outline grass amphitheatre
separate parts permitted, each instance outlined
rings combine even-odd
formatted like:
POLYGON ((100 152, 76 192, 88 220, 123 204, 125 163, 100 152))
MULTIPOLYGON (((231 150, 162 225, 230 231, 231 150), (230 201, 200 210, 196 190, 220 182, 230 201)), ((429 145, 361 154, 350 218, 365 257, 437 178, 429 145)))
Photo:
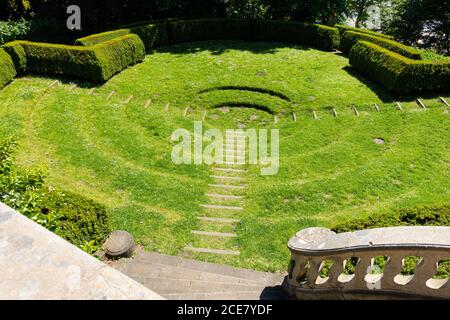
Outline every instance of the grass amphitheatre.
MULTIPOLYGON (((44 188, 72 193, 105 208, 107 224, 86 222, 84 232, 74 243, 82 247, 99 245, 108 231, 101 228, 127 230, 145 250, 263 271, 286 271, 290 255, 286 243, 297 231, 310 227, 324 227, 340 231, 400 225, 449 225, 450 177, 449 113, 450 89, 450 59, 430 60, 417 50, 399 43, 386 36, 358 29, 273 21, 253 21, 234 19, 204 19, 200 20, 170 20, 137 24, 79 39, 73 46, 17 41, 2 45, 0 56, 0 139, 16 136, 18 145, 13 154, 18 166, 24 170, 44 169, 45 176, 44 188), (280 129, 280 169, 276 176, 261 176, 259 166, 245 165, 226 172, 225 166, 174 165, 171 158, 172 147, 171 134, 178 128, 192 129, 193 121, 203 121, 204 128, 280 129), (223 250, 226 254, 199 252, 196 248, 223 250), (229 237, 214 237, 211 233, 229 234, 229 237)), ((14 201, 3 198, 3 202, 14 206, 14 201)))

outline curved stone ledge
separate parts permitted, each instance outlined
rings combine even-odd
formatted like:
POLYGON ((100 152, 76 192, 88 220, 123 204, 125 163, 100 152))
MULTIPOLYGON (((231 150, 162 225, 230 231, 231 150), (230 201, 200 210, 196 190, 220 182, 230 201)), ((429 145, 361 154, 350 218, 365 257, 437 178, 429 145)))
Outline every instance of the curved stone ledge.
POLYGON ((121 273, 113 269, 17 212, 0 202, 0 299, 37 299, 41 300, 58 299, 84 300, 97 299, 120 300, 158 300, 163 298, 121 273))
POLYGON ((450 299, 450 279, 435 279, 438 265, 441 261, 450 260, 450 227, 395 227, 393 228, 374 229, 347 233, 337 234, 328 229, 320 228, 311 228, 300 231, 289 241, 288 246, 292 254, 288 277, 286 278, 283 286, 290 296, 302 299, 450 299), (413 275, 407 276, 401 274, 404 265, 405 257, 417 256, 419 260, 413 275), (383 271, 374 272, 374 259, 381 256, 388 258, 383 271), (343 271, 349 258, 356 262, 353 274, 347 274, 343 271), (331 265, 327 277, 320 276, 326 262, 331 265))

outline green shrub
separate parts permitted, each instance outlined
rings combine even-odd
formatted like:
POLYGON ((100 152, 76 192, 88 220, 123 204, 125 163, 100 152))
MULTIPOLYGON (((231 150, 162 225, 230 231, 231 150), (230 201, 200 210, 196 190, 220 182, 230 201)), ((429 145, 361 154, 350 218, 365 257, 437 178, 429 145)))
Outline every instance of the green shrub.
POLYGON ((243 40, 247 40, 251 38, 250 29, 250 21, 241 19, 200 19, 196 20, 181 20, 169 21, 167 24, 169 38, 172 44, 195 41, 214 40, 226 40, 230 39, 243 40))
POLYGON ((2 47, 11 57, 14 63, 17 73, 21 74, 22 73, 26 72, 26 68, 27 62, 25 50, 24 50, 19 41, 14 41, 6 44, 2 46, 2 47))
POLYGON ((332 230, 338 233, 349 232, 360 230, 400 226, 450 226, 450 204, 438 206, 426 206, 402 209, 395 210, 387 214, 376 214, 365 218, 353 220, 340 224, 334 227, 332 230))
POLYGON ((0 21, 0 45, 15 40, 22 39, 28 35, 30 31, 31 23, 25 20, 19 20, 17 21, 0 21))
POLYGON ((145 45, 137 35, 126 35, 121 37, 93 46, 97 57, 99 59, 102 72, 102 80, 105 81, 109 79, 116 74, 127 68, 127 67, 138 63, 144 60, 145 56, 145 45))
POLYGON ((340 38, 338 30, 331 27, 313 24, 306 24, 293 22, 273 21, 256 21, 254 28, 254 39, 265 41, 275 41, 292 43, 312 46, 327 50, 331 50, 339 47, 340 38))
POLYGON ((352 31, 380 37, 388 39, 394 40, 394 37, 390 36, 380 33, 364 29, 347 26, 341 25, 336 25, 335 27, 338 29, 341 37, 343 36, 345 32, 350 31, 352 31))
POLYGON ((110 231, 106 210, 103 206, 81 196, 67 192, 49 191, 44 187, 45 175, 43 171, 38 169, 24 170, 15 165, 13 153, 17 147, 17 142, 14 137, 0 142, 0 202, 2 202, 74 244, 91 253, 101 245, 110 231))
POLYGON ((365 41, 373 43, 378 45, 389 50, 397 53, 405 57, 416 60, 421 60, 422 58, 421 53, 417 50, 411 47, 402 44, 395 41, 371 35, 350 31, 344 33, 343 37, 341 39, 340 48, 343 53, 349 54, 353 46, 359 41, 365 41))
POLYGON ((75 41, 75 45, 78 46, 90 46, 94 45, 120 37, 126 35, 130 33, 129 30, 125 29, 120 29, 118 30, 110 31, 92 35, 78 39, 75 41))
POLYGON ((0 89, 1 89, 6 85, 13 80, 16 75, 17 75, 14 63, 11 57, 4 49, 0 48, 0 89))
POLYGON ((449 91, 450 89, 450 61, 426 61, 412 60, 390 51, 372 43, 360 41, 352 49, 350 55, 350 64, 363 74, 370 78, 371 80, 379 83, 389 90, 401 94, 407 94, 413 92, 449 91))
POLYGON ((147 52, 151 51, 152 49, 157 48, 163 46, 169 45, 168 31, 166 23, 158 23, 148 24, 131 26, 128 31, 139 36, 143 42, 145 46, 147 52))
POLYGON ((80 247, 92 242, 96 247, 101 246, 110 232, 110 227, 108 221, 107 213, 105 207, 91 200, 79 195, 67 192, 51 191, 44 196, 41 211, 43 215, 49 215, 58 216, 56 222, 57 228, 55 233, 64 238, 71 243, 80 247))
POLYGON ((26 56, 27 71, 32 72, 50 74, 60 74, 67 77, 74 77, 96 82, 103 82, 107 80, 130 65, 137 63, 143 60, 145 56, 145 50, 144 45, 137 35, 126 35, 93 46, 85 47, 30 42, 22 41, 18 42, 25 52, 26 56))

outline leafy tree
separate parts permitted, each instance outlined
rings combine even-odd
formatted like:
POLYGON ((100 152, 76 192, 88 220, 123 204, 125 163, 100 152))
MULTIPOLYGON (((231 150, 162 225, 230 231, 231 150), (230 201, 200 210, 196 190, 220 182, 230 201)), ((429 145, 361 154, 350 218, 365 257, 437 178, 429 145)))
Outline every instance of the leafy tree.
POLYGON ((368 10, 371 6, 376 5, 380 6, 387 1, 385 0, 348 0, 348 7, 349 13, 356 17, 356 19, 355 26, 358 28, 362 27, 369 17, 369 13, 368 10))
POLYGON ((397 39, 408 44, 428 48, 432 48, 437 51, 446 54, 450 54, 450 43, 449 39, 450 29, 450 0, 394 0, 392 6, 388 6, 383 9, 383 32, 394 35, 397 39))

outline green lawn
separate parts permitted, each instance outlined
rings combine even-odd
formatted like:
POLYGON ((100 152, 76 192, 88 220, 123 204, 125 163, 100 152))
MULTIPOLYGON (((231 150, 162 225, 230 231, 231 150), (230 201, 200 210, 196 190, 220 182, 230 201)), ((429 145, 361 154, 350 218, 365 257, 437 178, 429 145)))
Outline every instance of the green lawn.
POLYGON ((286 270, 289 254, 285 243, 300 229, 313 226, 332 226, 347 219, 418 205, 448 203, 450 199, 450 119, 443 105, 434 96, 423 99, 429 109, 421 111, 412 98, 397 98, 353 73, 345 57, 304 47, 270 43, 248 43, 235 41, 185 44, 157 50, 142 63, 123 72, 90 94, 91 86, 80 82, 74 90, 70 81, 48 88, 54 79, 41 77, 19 78, 0 92, 0 139, 15 133, 20 139, 19 161, 24 166, 43 166, 47 168, 49 186, 82 194, 106 205, 114 228, 129 230, 147 250, 176 255, 188 244, 240 250, 242 255, 226 257, 195 254, 195 258, 262 270, 277 271, 286 270), (243 211, 236 216, 243 221, 237 227, 238 238, 226 240, 203 239, 191 234, 191 230, 232 232, 230 225, 221 227, 198 221, 196 217, 204 214, 198 205, 209 202, 204 192, 211 192, 208 166, 175 166, 171 160, 172 143, 169 137, 176 128, 192 129, 194 121, 201 120, 205 110, 209 110, 204 127, 227 129, 242 124, 249 128, 279 128, 281 140, 281 167, 278 175, 267 177, 260 176, 258 167, 249 166, 243 211), (263 110, 233 107, 229 113, 212 107, 251 104, 263 110), (404 112, 395 109, 395 101, 402 101, 404 112), (374 144, 373 138, 384 138, 385 145, 374 144), (329 108, 336 108, 339 117, 334 118, 329 108), (311 110, 316 110, 319 119, 313 120, 311 110), (380 114, 373 107, 375 102, 382 108, 380 114), (297 123, 292 120, 292 112, 297 113, 297 123), (279 122, 274 124, 272 114, 276 114, 279 122), (190 108, 187 117, 183 117, 186 107, 190 108), (359 118, 354 114, 353 105, 359 112, 359 118), (132 95, 132 101, 124 103, 132 95))

